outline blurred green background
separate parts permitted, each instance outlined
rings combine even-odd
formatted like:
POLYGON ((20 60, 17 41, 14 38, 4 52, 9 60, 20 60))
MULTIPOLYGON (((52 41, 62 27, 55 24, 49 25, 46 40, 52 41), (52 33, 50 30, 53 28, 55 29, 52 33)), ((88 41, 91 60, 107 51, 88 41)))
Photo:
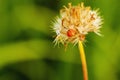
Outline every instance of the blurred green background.
POLYGON ((54 47, 53 40, 54 40, 53 36, 55 35, 51 30, 51 23, 58 14, 59 16, 59 11, 63 6, 68 4, 68 2, 72 2, 73 5, 76 5, 82 1, 84 2, 86 6, 89 5, 94 9, 100 8, 100 15, 104 18, 104 22, 103 26, 101 30, 102 37, 100 37, 93 33, 90 33, 87 37, 87 41, 84 46, 85 46, 86 57, 87 61, 88 68, 89 80, 120 80, 120 7, 119 0, 0 0, 0 80, 83 80, 82 73, 81 62, 79 56, 79 52, 77 46, 69 45, 66 51, 64 51, 64 46, 59 47, 55 46, 54 47))

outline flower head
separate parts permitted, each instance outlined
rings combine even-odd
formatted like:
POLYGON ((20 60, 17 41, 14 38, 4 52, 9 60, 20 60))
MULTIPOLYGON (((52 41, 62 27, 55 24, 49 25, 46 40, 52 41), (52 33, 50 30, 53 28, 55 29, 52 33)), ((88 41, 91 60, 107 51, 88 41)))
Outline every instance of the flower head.
POLYGON ((72 6, 70 2, 68 5, 68 7, 63 6, 65 7, 64 8, 60 10, 60 16, 56 18, 56 22, 53 24, 54 28, 53 28, 57 36, 56 35, 55 42, 58 43, 66 44, 69 43, 73 43, 75 44, 79 42, 79 41, 83 41, 85 40, 85 36, 90 32, 94 32, 99 35, 101 34, 99 33, 100 31, 99 29, 101 28, 102 20, 100 16, 98 14, 98 10, 91 10, 91 8, 89 7, 85 7, 83 3, 80 4, 76 6, 72 6))

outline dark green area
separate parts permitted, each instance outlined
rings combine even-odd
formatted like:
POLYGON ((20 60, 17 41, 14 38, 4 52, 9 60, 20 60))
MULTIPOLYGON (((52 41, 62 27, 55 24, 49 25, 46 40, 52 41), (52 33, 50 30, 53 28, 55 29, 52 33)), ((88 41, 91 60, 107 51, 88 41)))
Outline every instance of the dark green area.
POLYGON ((91 6, 93 10, 99 8, 100 10, 100 15, 103 16, 104 22, 103 26, 101 30, 102 37, 96 35, 96 34, 92 33, 88 34, 86 39, 87 41, 84 46, 85 46, 86 57, 87 61, 88 68, 89 80, 120 80, 120 76, 119 78, 120 72, 120 38, 120 8, 119 1, 117 0, 0 0, 0 80, 83 80, 82 75, 82 70, 81 63, 78 50, 77 45, 73 47, 71 43, 68 47, 66 51, 64 50, 64 46, 60 46, 60 48, 59 48, 53 44, 54 37, 52 36, 56 35, 51 31, 52 22, 59 13, 59 10, 64 6, 62 5, 66 5, 70 2, 74 5, 76 5, 81 2, 83 1, 84 2, 86 6, 91 6))

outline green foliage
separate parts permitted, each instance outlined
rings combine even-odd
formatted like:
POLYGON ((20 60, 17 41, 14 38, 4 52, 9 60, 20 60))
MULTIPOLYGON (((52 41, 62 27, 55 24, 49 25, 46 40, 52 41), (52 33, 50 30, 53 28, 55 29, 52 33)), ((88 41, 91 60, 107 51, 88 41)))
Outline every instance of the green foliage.
POLYGON ((119 1, 117 0, 53 0, 55 1, 49 0, 0 0, 0 80, 82 80, 82 74, 81 63, 79 58, 79 54, 77 46, 77 44, 74 48, 72 44, 68 45, 68 47, 66 51, 64 50, 64 46, 63 46, 59 48, 53 44, 54 37, 54 33, 52 33, 51 28, 52 24, 51 24, 54 19, 59 12, 59 10, 63 5, 67 5, 67 3, 72 2, 73 4, 77 4, 82 1, 83 2, 85 2, 85 5, 90 5, 93 9, 95 8, 99 8, 100 14, 103 16, 104 22, 101 32, 103 35, 102 37, 96 36, 97 35, 90 33, 92 34, 87 35, 87 41, 85 44, 85 49, 88 67, 89 76, 89 80, 119 80, 120 70, 119 64, 120 56, 120 23, 119 25, 120 20, 119 1))

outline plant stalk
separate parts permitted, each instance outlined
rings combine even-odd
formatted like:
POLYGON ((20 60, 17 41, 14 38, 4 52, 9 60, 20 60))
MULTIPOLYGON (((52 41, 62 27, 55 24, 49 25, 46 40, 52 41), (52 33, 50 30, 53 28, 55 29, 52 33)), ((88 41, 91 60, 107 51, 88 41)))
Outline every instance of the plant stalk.
POLYGON ((81 61, 82 65, 83 75, 84 80, 88 80, 88 76, 87 67, 85 54, 83 45, 82 41, 79 41, 78 46, 80 54, 81 61))

